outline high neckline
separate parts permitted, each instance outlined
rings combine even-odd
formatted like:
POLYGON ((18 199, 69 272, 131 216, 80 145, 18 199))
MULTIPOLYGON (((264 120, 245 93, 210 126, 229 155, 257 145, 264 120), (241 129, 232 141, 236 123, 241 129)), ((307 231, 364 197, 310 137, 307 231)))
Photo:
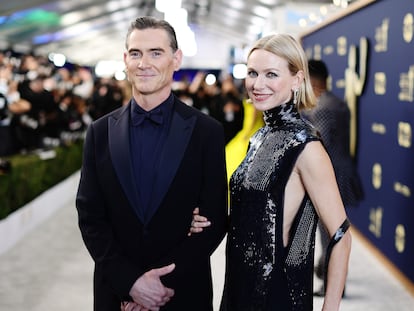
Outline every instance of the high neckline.
POLYGON ((292 100, 288 102, 281 105, 266 111, 264 111, 264 120, 266 125, 272 127, 279 127, 285 124, 294 122, 301 118, 295 104, 294 105, 292 100))

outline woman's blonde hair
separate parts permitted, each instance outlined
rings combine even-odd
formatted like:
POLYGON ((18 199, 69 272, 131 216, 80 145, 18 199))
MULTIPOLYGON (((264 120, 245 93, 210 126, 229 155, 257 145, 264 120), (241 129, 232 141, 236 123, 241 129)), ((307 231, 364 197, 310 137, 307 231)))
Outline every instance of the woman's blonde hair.
POLYGON ((313 108, 316 104, 316 100, 310 81, 307 58, 301 45, 289 34, 271 34, 263 37, 257 40, 249 52, 248 57, 255 50, 261 49, 272 53, 284 59, 288 62, 288 68, 292 75, 294 75, 299 71, 303 71, 304 75, 304 79, 298 91, 297 97, 298 101, 298 109, 308 109, 313 108))

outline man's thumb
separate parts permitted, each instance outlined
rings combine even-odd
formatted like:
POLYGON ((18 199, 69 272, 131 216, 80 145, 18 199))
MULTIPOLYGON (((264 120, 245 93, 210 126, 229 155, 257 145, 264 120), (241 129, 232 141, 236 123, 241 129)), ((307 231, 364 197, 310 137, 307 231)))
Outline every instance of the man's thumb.
POLYGON ((156 272, 157 270, 159 276, 163 276, 172 272, 175 268, 175 264, 173 262, 172 264, 156 269, 156 272))

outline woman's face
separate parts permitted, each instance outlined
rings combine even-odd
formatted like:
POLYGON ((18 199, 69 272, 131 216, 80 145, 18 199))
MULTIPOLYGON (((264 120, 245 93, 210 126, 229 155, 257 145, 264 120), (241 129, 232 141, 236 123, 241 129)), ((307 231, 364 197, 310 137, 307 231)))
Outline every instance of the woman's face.
POLYGON ((300 79, 297 74, 293 76, 292 75, 288 68, 288 63, 285 59, 265 50, 259 49, 253 51, 248 58, 247 65, 247 76, 245 80, 245 84, 248 95, 257 110, 261 111, 265 111, 288 102, 292 96, 292 91, 298 88, 300 79))

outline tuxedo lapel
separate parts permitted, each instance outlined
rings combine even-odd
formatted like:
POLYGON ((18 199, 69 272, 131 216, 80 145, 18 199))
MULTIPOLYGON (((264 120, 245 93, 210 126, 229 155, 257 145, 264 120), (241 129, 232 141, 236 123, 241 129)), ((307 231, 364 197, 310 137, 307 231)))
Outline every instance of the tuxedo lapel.
MULTIPOLYGON (((196 116, 191 114, 191 117, 186 118, 175 109, 172 116, 171 126, 163 149, 161 153, 160 160, 156 177, 151 204, 146 216, 146 221, 148 221, 154 214, 168 190, 181 162, 190 139, 196 120, 196 116)), ((181 105, 175 102, 175 106, 181 105)))
POLYGON ((109 148, 112 160, 112 163, 122 187, 130 203, 140 220, 144 223, 144 216, 142 211, 139 207, 138 193, 135 178, 133 175, 134 171, 133 169, 130 149, 129 132, 129 118, 130 104, 120 111, 119 115, 115 115, 108 118, 108 132, 109 148))

